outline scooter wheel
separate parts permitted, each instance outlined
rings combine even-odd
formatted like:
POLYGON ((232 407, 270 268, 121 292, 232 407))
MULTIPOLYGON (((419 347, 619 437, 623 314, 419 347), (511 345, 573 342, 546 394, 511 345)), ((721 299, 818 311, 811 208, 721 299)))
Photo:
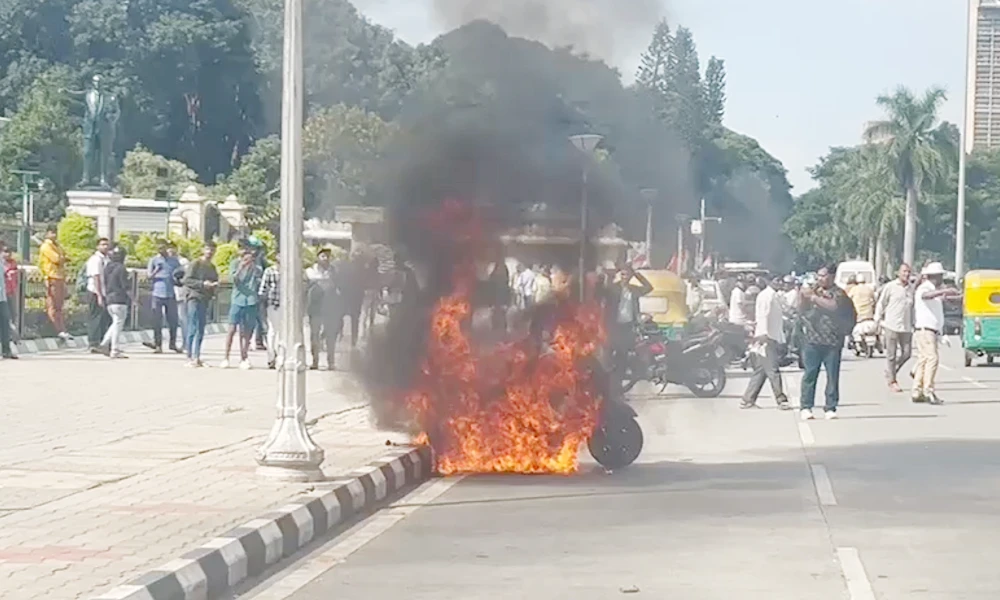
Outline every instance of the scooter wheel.
POLYGON ((644 438, 641 428, 635 418, 613 414, 596 429, 589 442, 588 447, 591 454, 596 461, 608 470, 615 470, 623 468, 633 463, 638 457, 642 450, 644 438))

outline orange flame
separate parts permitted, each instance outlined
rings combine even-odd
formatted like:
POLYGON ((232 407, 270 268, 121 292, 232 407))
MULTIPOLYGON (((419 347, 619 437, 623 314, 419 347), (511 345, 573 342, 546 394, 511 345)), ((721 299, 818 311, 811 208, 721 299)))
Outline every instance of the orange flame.
POLYGON ((528 337, 486 348, 474 347, 466 328, 472 313, 471 297, 475 288, 475 249, 484 247, 476 241, 482 234, 481 222, 467 205, 446 201, 435 218, 435 223, 447 223, 456 246, 467 246, 453 272, 452 293, 437 302, 432 312, 421 374, 404 400, 421 432, 416 441, 434 447, 437 471, 443 474, 466 472, 566 473, 577 471, 579 446, 588 440, 597 424, 601 400, 590 380, 590 371, 584 368, 602 340, 600 312, 597 304, 579 304, 562 297, 554 308, 549 344, 540 353, 537 342, 528 337))

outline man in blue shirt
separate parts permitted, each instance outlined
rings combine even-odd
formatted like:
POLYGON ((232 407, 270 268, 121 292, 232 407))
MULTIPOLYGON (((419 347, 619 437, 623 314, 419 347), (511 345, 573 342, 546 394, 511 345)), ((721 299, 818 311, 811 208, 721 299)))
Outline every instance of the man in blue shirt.
POLYGON ((174 272, 182 267, 175 253, 169 252, 174 246, 170 241, 163 241, 159 247, 159 254, 153 257, 148 263, 147 272, 152 284, 152 311, 154 315, 154 342, 144 344, 156 353, 162 353, 162 314, 166 316, 170 349, 177 353, 185 352, 177 345, 178 312, 174 286, 174 272))
POLYGON ((231 262, 229 271, 232 289, 229 318, 230 325, 226 340, 225 355, 220 367, 229 368, 231 347, 237 330, 240 334, 240 369, 249 370, 251 366, 248 359, 249 347, 257 321, 258 297, 263 271, 257 263, 254 249, 248 244, 243 243, 241 256, 231 262))

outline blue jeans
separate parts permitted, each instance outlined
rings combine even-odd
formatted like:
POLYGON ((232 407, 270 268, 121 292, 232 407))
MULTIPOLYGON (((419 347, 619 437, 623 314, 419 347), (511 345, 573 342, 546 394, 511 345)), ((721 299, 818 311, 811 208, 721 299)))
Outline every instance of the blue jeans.
POLYGON ((187 357, 192 360, 199 359, 206 325, 208 303, 206 300, 188 299, 186 303, 187 314, 186 343, 187 357))
POLYGON ((825 410, 829 412, 836 412, 839 402, 839 380, 842 352, 842 346, 821 345, 805 343, 802 350, 803 354, 804 371, 801 383, 801 397, 800 402, 801 408, 810 410, 814 407, 817 381, 821 365, 825 370, 827 375, 825 410))

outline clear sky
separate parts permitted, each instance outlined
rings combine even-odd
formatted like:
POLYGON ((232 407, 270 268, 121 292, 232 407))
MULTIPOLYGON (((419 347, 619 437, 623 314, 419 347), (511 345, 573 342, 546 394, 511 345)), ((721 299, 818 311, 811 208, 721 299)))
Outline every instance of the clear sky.
MULTIPOLYGON (((685 25, 693 31, 703 65, 713 53, 726 61, 728 84, 726 126, 757 138, 765 148, 783 162, 797 194, 813 186, 806 170, 831 146, 856 144, 866 121, 881 117, 874 99, 902 84, 919 92, 931 85, 942 85, 950 95, 942 117, 959 124, 962 116, 966 8, 964 0, 719 0, 668 0, 664 12, 672 26, 685 25)), ((428 6, 430 0, 363 0, 359 7, 373 20, 395 31, 404 40, 413 44, 429 41, 442 32, 428 6)), ((616 66, 631 76, 638 57, 633 57, 616 66)), ((644 45, 651 31, 636 32, 644 45)))

